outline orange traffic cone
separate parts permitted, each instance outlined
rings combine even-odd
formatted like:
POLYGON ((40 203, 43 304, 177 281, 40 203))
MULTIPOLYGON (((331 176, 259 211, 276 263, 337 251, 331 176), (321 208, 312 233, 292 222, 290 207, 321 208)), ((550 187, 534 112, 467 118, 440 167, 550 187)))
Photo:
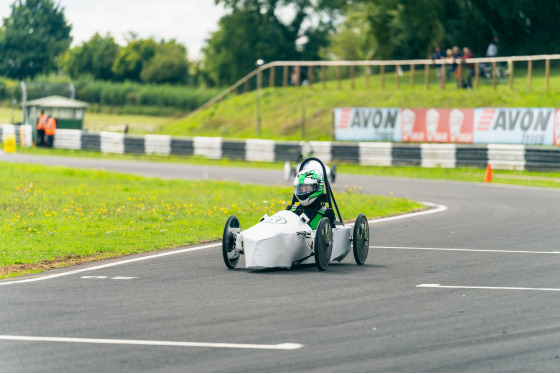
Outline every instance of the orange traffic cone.
POLYGON ((484 181, 485 183, 489 183, 492 182, 492 169, 490 164, 488 164, 487 167, 485 176, 484 181))

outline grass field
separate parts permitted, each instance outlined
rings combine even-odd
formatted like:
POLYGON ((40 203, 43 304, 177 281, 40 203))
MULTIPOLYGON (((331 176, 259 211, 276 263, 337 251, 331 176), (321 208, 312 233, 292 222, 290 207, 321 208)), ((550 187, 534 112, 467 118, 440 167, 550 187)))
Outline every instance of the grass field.
MULTIPOLYGON (((529 89, 526 68, 515 68, 514 90, 510 90, 507 78, 500 79, 500 85, 494 90, 489 79, 481 78, 480 88, 471 90, 456 89, 453 82, 448 83, 444 90, 438 89, 433 69, 431 74, 431 85, 429 89, 424 88, 424 71, 416 71, 413 88, 409 86, 410 76, 408 71, 400 79, 400 88, 396 88, 395 74, 386 74, 384 87, 382 90, 379 75, 371 75, 368 89, 363 75, 356 77, 353 89, 351 79, 342 80, 340 90, 335 81, 329 81, 325 90, 320 82, 310 87, 265 88, 261 92, 260 104, 261 108, 262 138, 269 139, 285 139, 332 140, 332 110, 337 107, 400 107, 423 108, 435 107, 446 108, 469 108, 490 106, 499 107, 560 107, 560 68, 551 69, 550 90, 545 90, 544 70, 535 69, 529 89)), ((207 109, 172 123, 161 128, 161 133, 190 136, 194 135, 219 136, 234 138, 255 138, 257 121, 256 108, 257 97, 255 92, 234 96, 229 96, 226 100, 207 109)))
MULTIPOLYGON (((281 174, 285 163, 279 162, 252 162, 224 159, 218 160, 208 159, 197 156, 167 156, 124 154, 104 154, 99 152, 38 148, 17 149, 20 153, 55 155, 69 157, 86 157, 141 161, 165 162, 223 166, 230 167, 245 167, 275 169, 281 174)), ((485 174, 485 169, 473 168, 427 168, 402 166, 398 167, 365 166, 349 164, 337 164, 337 173, 343 173, 369 175, 393 177, 447 180, 470 182, 483 182, 485 174)), ((493 183, 552 188, 560 188, 560 172, 522 171, 494 170, 493 175, 493 183)))
MULTIPOLYGON (((0 224, 3 236, 0 246, 0 279, 88 261, 168 248, 220 239, 225 221, 229 215, 236 214, 245 228, 255 224, 265 213, 270 215, 289 204, 293 189, 285 187, 270 187, 224 182, 162 180, 107 172, 43 166, 0 163, 0 224)), ((423 205, 409 200, 376 196, 363 195, 357 185, 336 196, 344 219, 353 219, 361 212, 370 219, 423 209, 423 205)))

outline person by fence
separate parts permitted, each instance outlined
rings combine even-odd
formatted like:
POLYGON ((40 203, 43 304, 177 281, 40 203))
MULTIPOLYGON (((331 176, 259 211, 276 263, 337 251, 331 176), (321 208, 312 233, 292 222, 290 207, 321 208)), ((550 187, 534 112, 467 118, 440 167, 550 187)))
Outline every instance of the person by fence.
MULTIPOLYGON (((466 78, 466 82, 464 82, 464 87, 468 89, 472 89, 472 81, 475 74, 475 64, 471 62, 465 63, 465 65, 467 74, 466 78)), ((472 52, 468 47, 464 47, 463 50, 463 61, 470 59, 474 57, 472 52)))
POLYGON ((36 124, 37 134, 36 145, 39 146, 44 146, 45 144, 45 129, 47 118, 48 117, 44 112, 44 110, 41 110, 39 119, 38 119, 36 124))
MULTIPOLYGON (((436 45, 432 57, 432 61, 435 63, 440 62, 441 59, 445 58, 445 54, 441 50, 440 46, 436 45)), ((438 63, 435 68, 438 81, 438 82, 441 87, 442 81, 442 65, 438 63)))
POLYGON ((50 115, 49 115, 46 122, 45 130, 45 134, 47 137, 47 146, 52 149, 54 142, 54 138, 56 130, 56 122, 55 118, 50 115))
POLYGON ((458 88, 462 88, 463 84, 461 83, 463 82, 462 75, 463 70, 462 68, 461 61, 463 56, 461 51, 458 46, 454 46, 452 50, 452 56, 454 61, 453 64, 456 82, 456 87, 458 88))

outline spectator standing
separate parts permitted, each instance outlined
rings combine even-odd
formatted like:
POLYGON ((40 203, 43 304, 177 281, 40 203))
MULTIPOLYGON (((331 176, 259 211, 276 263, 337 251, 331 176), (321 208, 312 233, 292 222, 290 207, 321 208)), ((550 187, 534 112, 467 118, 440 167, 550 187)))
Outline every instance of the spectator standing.
POLYGON ((488 46, 486 54, 486 57, 496 57, 498 56, 499 48, 499 38, 496 36, 495 35, 493 39, 488 46))
POLYGON ((457 88, 462 88, 463 84, 462 83, 462 68, 461 61, 463 56, 458 46, 454 46, 452 50, 452 56, 454 61, 453 66, 454 68, 455 76, 457 83, 457 88))
POLYGON ((293 66, 292 71, 290 78, 291 85, 295 86, 299 86, 299 80, 300 76, 299 75, 298 70, 295 66, 294 68, 293 66))
POLYGON ((450 73, 455 71, 454 64, 452 63, 453 59, 453 54, 452 49, 447 49, 446 52, 446 80, 449 81, 450 79, 450 73))
POLYGON ((442 81, 442 68, 441 61, 437 61, 435 60, 440 60, 445 57, 445 56, 441 50, 440 46, 435 46, 434 52, 432 56, 432 60, 435 65, 436 63, 436 74, 438 81, 441 87, 442 81))
POLYGON ((40 116, 38 120, 36 125, 37 133, 36 145, 39 146, 44 146, 45 144, 45 127, 47 119, 47 115, 44 113, 44 109, 40 111, 40 116))
MULTIPOLYGON (((488 46, 486 54, 487 57, 498 57, 499 55, 499 47, 500 49, 499 38, 495 35, 492 40, 488 46)), ((498 69, 497 69, 496 74, 499 78, 502 74, 501 71, 502 71, 504 64, 503 62, 498 62, 497 65, 498 69)), ((491 67, 490 65, 492 64, 487 64, 487 68, 489 71, 491 67)), ((509 66, 508 69, 509 71, 509 66)))
POLYGON ((52 149, 54 142, 54 138, 56 130, 56 121, 54 117, 52 117, 49 113, 49 115, 46 122, 45 129, 45 134, 47 137, 47 146, 52 149))
MULTIPOLYGON (((464 84, 465 88, 470 89, 472 89, 472 81, 475 71, 474 63, 470 62, 465 64, 467 73, 466 83, 464 84)), ((463 50, 463 60, 465 60, 470 59, 474 57, 471 51, 468 47, 464 47, 463 50)))

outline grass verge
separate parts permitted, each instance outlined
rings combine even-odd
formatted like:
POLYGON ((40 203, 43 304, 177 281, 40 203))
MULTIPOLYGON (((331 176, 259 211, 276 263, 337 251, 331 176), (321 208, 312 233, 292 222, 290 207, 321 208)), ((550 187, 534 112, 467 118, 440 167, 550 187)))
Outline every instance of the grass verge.
MULTIPOLYGON (((18 152, 24 153, 52 155, 70 157, 83 157, 102 158, 137 161, 168 162, 233 167, 247 167, 276 169, 282 174, 283 162, 253 162, 225 159, 215 160, 197 156, 167 156, 124 154, 105 154, 98 152, 70 150, 37 148, 18 148, 18 152)), ((337 173, 344 173, 380 176, 461 181, 468 182, 483 182, 486 170, 473 167, 457 168, 427 168, 407 166, 393 167, 365 166, 350 164, 337 164, 337 173)), ((560 172, 522 171, 493 170, 493 183, 552 188, 560 188, 560 172)))
MULTIPOLYGON (((232 214, 237 215, 244 228, 251 226, 265 213, 270 215, 288 205, 292 192, 291 188, 240 184, 231 182, 162 180, 109 172, 20 164, 0 163, 0 223, 4 238, 0 244, 0 278, 12 277, 94 260, 145 252, 220 239, 226 218, 232 214)), ((345 192, 336 195, 344 219, 353 219, 361 212, 369 218, 388 216, 423 209, 422 204, 406 199, 364 195, 359 188, 350 188, 345 192)))

